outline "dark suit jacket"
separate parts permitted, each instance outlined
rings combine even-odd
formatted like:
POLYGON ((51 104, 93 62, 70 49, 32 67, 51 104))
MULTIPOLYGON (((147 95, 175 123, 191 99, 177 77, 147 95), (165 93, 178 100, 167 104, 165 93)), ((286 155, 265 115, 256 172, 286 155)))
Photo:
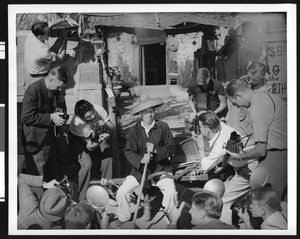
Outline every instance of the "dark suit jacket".
POLYGON ((21 118, 22 126, 23 124, 24 143, 28 152, 33 152, 37 151, 42 144, 49 130, 53 131, 52 123, 51 122, 50 113, 53 113, 57 104, 59 91, 54 93, 54 97, 53 104, 50 103, 49 95, 48 91, 46 87, 44 78, 33 83, 29 86, 25 92, 23 101, 21 118))

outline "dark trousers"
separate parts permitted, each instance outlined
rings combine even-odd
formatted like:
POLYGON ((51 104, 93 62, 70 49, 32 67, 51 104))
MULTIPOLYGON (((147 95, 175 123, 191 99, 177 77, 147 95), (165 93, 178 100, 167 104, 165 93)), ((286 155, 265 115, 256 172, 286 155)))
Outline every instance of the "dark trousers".
POLYGON ((112 152, 111 148, 107 148, 102 152, 101 153, 100 147, 95 150, 91 152, 90 153, 92 161, 91 176, 92 179, 99 179, 103 178, 112 179, 113 175, 112 164, 113 166, 113 159, 112 152))
POLYGON ((26 174, 37 175, 44 175, 44 181, 50 180, 56 178, 57 178, 57 176, 55 172, 57 171, 57 167, 55 147, 54 137, 53 133, 49 130, 41 146, 34 152, 28 152, 26 148, 23 143, 24 152, 26 167, 26 174))

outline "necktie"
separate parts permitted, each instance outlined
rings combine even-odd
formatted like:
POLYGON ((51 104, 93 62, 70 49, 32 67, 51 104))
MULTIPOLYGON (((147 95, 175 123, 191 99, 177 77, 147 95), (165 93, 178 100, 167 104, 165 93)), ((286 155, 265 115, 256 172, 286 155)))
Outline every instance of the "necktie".
POLYGON ((52 113, 54 110, 54 96, 52 92, 49 92, 49 102, 51 107, 50 110, 52 113))

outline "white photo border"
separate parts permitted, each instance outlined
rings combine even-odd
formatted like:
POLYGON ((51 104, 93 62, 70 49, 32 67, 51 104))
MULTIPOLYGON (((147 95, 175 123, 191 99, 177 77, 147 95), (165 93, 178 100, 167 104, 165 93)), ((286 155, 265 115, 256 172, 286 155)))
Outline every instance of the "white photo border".
POLYGON ((9 157, 8 161, 9 173, 8 183, 9 187, 8 210, 8 231, 9 235, 133 235, 229 235, 296 235, 297 231, 297 189, 297 160, 296 141, 297 124, 296 69, 297 69, 296 46, 297 33, 296 26, 296 4, 190 4, 96 4, 60 5, 54 4, 32 5, 28 4, 24 5, 16 5, 8 4, 8 45, 9 53, 8 58, 9 62, 9 122, 8 149, 9 157), (281 231, 241 230, 167 230, 93 230, 17 230, 17 190, 17 132, 17 80, 16 21, 16 13, 57 12, 58 8, 60 12, 167 12, 255 12, 287 12, 287 79, 289 79, 287 92, 288 98, 288 196, 288 230, 281 231))

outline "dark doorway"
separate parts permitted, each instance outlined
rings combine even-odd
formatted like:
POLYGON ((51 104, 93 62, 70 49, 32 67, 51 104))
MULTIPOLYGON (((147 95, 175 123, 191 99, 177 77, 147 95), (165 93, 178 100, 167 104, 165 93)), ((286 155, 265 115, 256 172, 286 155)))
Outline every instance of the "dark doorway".
POLYGON ((165 85, 166 83, 166 61, 165 44, 162 45, 158 43, 159 44, 144 45, 144 59, 145 81, 145 85, 165 85))

